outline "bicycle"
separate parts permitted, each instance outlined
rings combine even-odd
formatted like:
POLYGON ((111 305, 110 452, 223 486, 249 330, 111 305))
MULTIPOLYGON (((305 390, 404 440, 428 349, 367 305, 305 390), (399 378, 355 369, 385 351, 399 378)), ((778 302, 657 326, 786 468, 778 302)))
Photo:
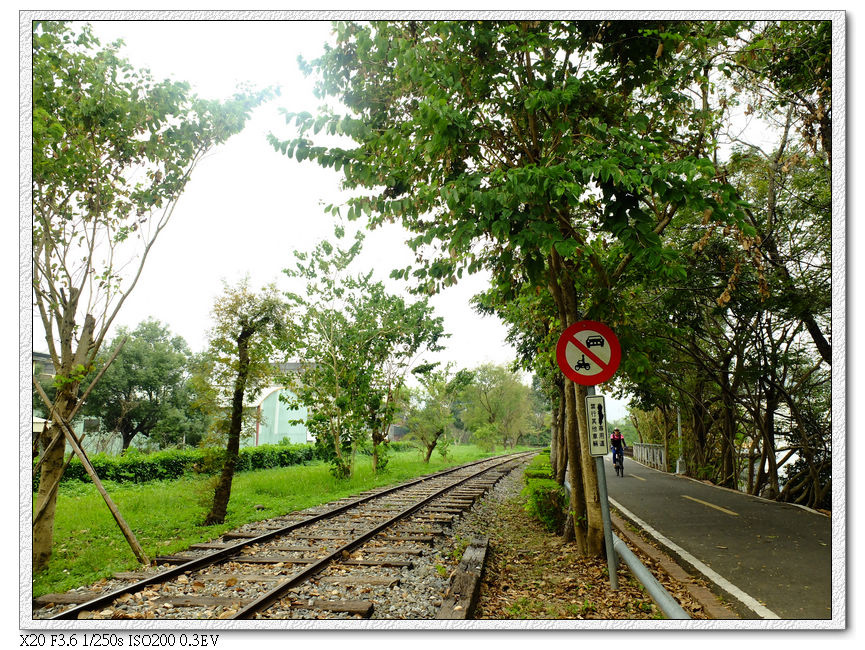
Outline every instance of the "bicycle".
POLYGON ((617 476, 624 477, 624 469, 623 464, 624 454, 622 450, 617 450, 615 447, 613 450, 613 463, 617 476))

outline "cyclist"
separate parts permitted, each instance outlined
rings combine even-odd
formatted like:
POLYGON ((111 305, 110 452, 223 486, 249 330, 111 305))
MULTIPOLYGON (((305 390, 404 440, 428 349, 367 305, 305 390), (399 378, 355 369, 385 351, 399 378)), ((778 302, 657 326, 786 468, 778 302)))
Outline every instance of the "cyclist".
POLYGON ((611 444, 613 456, 613 463, 616 469, 617 475, 623 466, 623 454, 624 438, 619 429, 615 428, 611 436, 611 444))

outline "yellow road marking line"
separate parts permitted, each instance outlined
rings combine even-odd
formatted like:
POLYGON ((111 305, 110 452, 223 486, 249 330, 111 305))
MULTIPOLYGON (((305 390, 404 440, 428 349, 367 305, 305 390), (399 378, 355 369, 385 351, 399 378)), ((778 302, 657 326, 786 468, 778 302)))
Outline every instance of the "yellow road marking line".
POLYGON ((642 481, 646 481, 647 479, 631 474, 630 476, 631 478, 635 478, 642 481))
POLYGON ((738 516, 738 513, 705 501, 686 495, 681 495, 682 497, 699 503, 704 505, 718 510, 730 515, 738 516))

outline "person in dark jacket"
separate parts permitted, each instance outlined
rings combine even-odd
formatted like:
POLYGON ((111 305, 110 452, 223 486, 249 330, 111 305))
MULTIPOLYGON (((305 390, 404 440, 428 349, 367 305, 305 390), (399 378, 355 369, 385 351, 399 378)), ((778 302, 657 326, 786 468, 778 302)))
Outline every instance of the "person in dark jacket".
POLYGON ((611 436, 611 444, 613 456, 613 464, 616 465, 619 458, 623 460, 624 438, 619 429, 615 428, 611 436))

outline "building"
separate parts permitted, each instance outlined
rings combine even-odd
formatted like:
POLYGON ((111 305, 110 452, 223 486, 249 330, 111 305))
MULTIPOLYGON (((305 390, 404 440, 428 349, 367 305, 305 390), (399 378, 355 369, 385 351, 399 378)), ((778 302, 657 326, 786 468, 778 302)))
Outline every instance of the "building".
MULTIPOLYGON (((243 446, 255 446, 267 444, 276 444, 284 439, 293 444, 304 444, 315 441, 315 436, 309 432, 304 424, 295 424, 291 422, 299 420, 306 421, 308 413, 306 407, 301 407, 297 409, 290 408, 287 401, 294 396, 290 389, 280 385, 271 385, 260 393, 256 403, 252 404, 257 410, 257 416, 255 434, 250 440, 242 442, 243 446)), ((297 362, 288 362, 278 364, 279 375, 283 376, 298 371, 301 364, 297 362)))
POLYGON ((295 420, 306 420, 307 414, 306 406, 296 409, 290 408, 284 399, 279 397, 289 398, 293 396, 289 389, 279 386, 271 386, 263 391, 255 406, 257 410, 257 418, 254 438, 244 446, 257 446, 267 444, 277 444, 285 438, 292 444, 304 444, 308 442, 314 442, 315 438, 306 428, 304 424, 291 424, 295 420))
MULTIPOLYGON (((52 382, 56 372, 50 353, 32 351, 32 360, 33 376, 43 385, 52 382)), ((32 409, 32 424, 33 446, 36 450, 38 435, 51 423, 42 416, 47 416, 47 409, 40 398, 34 394, 32 409)), ((99 418, 77 416, 70 424, 75 435, 80 439, 84 433, 93 434, 99 430, 99 418)), ((90 440, 86 439, 81 443, 85 450, 90 453, 102 450, 94 448, 96 443, 91 436, 90 440)), ((71 446, 67 444, 67 451, 71 451, 71 446)))
MULTIPOLYGON (((304 444, 315 441, 315 437, 308 431, 304 424, 291 424, 297 420, 306 420, 307 408, 291 409, 283 397, 292 397, 291 391, 283 386, 272 385, 261 392, 257 400, 246 406, 256 409, 257 415, 254 435, 242 438, 242 446, 255 446, 267 444, 277 444, 285 439, 294 444, 304 444)), ((99 432, 99 418, 83 418, 79 416, 71 424, 76 436, 80 438, 86 431, 89 435, 84 438, 82 445, 88 453, 103 452, 114 454, 120 453, 122 443, 118 436, 110 432, 99 432)), ((50 381, 54 375, 54 367, 49 353, 33 352, 33 374, 42 382, 50 381)), ((40 408, 41 404, 35 403, 33 411, 33 440, 35 449, 37 435, 46 426, 45 409, 40 408)), ((279 363, 279 369, 282 373, 295 372, 300 367, 299 363, 279 363)))
POLYGON ((55 370, 52 359, 50 354, 46 353, 33 351, 32 356, 33 374, 40 382, 45 381, 49 381, 55 376, 55 370))

